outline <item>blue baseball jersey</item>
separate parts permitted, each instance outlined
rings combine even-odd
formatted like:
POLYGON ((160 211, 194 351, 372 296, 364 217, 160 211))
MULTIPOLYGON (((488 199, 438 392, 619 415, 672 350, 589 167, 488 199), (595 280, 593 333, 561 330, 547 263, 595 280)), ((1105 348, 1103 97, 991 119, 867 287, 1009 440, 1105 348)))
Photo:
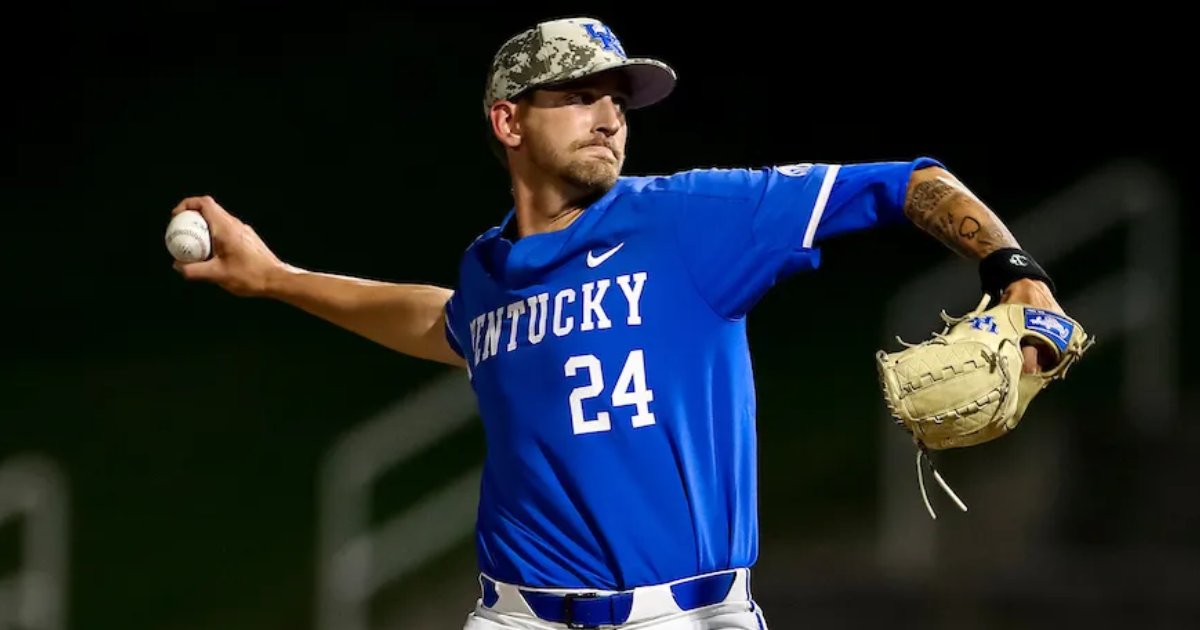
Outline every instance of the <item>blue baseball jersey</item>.
POLYGON ((939 162, 922 158, 911 161, 846 164, 801 164, 750 169, 693 170, 664 176, 624 177, 566 228, 510 241, 505 235, 515 211, 470 244, 461 261, 458 284, 446 307, 447 341, 466 361, 487 437, 475 542, 481 571, 495 579, 528 586, 622 590, 720 570, 752 566, 758 556, 756 482, 756 403, 745 316, 769 288, 786 275, 819 267, 821 241, 834 235, 900 221, 910 172, 939 162))

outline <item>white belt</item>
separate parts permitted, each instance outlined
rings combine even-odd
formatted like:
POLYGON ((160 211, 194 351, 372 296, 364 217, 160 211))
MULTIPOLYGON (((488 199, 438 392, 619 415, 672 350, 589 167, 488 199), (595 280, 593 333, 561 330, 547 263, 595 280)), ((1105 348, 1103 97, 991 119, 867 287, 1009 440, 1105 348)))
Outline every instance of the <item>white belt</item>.
POLYGON ((565 624, 571 628, 590 628, 639 622, 719 604, 751 601, 748 568, 730 570, 700 575, 655 585, 638 587, 628 591, 612 591, 581 589, 555 589, 526 587, 501 582, 480 573, 483 606, 498 613, 528 616, 545 621, 565 624))

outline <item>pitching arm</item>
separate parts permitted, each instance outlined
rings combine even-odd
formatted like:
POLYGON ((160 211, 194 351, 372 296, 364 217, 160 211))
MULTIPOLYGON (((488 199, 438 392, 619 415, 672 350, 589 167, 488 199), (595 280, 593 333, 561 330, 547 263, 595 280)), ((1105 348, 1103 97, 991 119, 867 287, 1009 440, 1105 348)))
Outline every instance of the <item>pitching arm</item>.
POLYGON ((173 211, 173 215, 189 209, 199 211, 209 224, 213 242, 213 258, 202 262, 176 263, 175 267, 186 280, 211 282, 236 295, 271 298, 286 303, 384 346, 407 355, 465 368, 465 361, 452 348, 446 336, 445 306, 452 294, 452 290, 430 285, 396 284, 303 270, 280 261, 251 227, 230 214, 210 197, 193 197, 183 200, 173 211))

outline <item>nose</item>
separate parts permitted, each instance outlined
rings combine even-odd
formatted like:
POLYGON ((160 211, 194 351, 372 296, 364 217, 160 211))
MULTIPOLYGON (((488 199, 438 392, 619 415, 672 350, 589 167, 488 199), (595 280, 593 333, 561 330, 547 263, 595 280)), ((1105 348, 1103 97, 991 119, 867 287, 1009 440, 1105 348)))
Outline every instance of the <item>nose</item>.
POLYGON ((608 136, 613 135, 619 131, 624 122, 624 114, 620 106, 612 96, 605 95, 594 102, 595 118, 595 130, 603 133, 608 136))

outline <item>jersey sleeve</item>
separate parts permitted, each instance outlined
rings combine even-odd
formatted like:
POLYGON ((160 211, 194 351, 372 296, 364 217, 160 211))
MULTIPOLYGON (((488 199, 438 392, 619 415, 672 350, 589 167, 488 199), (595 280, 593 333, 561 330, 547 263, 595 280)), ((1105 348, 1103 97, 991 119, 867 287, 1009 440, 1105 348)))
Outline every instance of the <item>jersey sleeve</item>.
POLYGON ((820 267, 820 242, 834 236, 902 221, 903 207, 911 173, 918 168, 943 165, 929 157, 909 161, 844 164, 799 164, 753 169, 713 169, 687 172, 680 185, 684 194, 676 215, 676 230, 682 257, 696 287, 716 313, 727 318, 741 318, 770 288, 787 275, 820 267))
POLYGON ((810 218, 805 246, 812 247, 833 236, 863 229, 892 224, 904 220, 903 210, 912 171, 932 166, 945 168, 941 162, 925 156, 912 161, 863 163, 838 166, 828 201, 816 216, 810 218))
POLYGON ((462 358, 467 359, 462 345, 458 339, 458 333, 462 328, 458 327, 459 321, 458 315, 461 310, 461 293, 455 290, 450 299, 446 303, 444 307, 445 319, 445 329, 444 333, 447 341, 452 350, 462 358))

